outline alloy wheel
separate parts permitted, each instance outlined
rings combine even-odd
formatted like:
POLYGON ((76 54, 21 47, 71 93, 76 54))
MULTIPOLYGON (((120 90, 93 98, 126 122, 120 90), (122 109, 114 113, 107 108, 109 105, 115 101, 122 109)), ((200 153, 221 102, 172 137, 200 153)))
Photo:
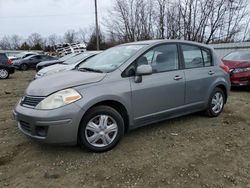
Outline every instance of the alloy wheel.
POLYGON ((224 103, 223 95, 219 92, 216 92, 213 97, 212 100, 212 109, 215 114, 216 114, 220 113, 223 107, 224 103))
POLYGON ((118 127, 117 123, 111 116, 107 115, 97 115, 88 122, 86 127, 85 130, 85 136, 88 143, 95 147, 104 147, 110 145, 115 139, 117 135, 118 131, 118 127))
POLYGON ((5 69, 0 69, 0 78, 2 79, 6 79, 7 78, 9 74, 7 70, 5 69))

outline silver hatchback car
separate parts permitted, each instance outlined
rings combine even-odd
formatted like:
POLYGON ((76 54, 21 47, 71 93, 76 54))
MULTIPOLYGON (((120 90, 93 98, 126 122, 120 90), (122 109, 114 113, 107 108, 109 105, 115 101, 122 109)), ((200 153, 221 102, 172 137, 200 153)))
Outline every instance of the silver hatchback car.
POLYGON ((215 117, 221 113, 229 93, 230 83, 228 69, 216 56, 213 49, 208 46, 193 42, 170 40, 151 40, 124 44, 111 48, 92 58, 81 66, 77 70, 60 73, 35 80, 28 86, 24 96, 18 103, 13 112, 18 124, 18 128, 26 135, 34 139, 45 143, 66 144, 77 144, 96 152, 111 150, 120 140, 126 131, 152 123, 204 110, 208 116, 215 117))

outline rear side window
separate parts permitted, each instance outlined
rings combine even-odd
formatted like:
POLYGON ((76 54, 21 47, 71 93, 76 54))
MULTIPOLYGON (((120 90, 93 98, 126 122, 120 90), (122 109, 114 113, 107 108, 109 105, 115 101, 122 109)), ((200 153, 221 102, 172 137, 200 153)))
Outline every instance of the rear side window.
POLYGON ((196 68, 203 67, 203 59, 201 49, 198 47, 190 45, 182 45, 183 56, 184 58, 185 68, 196 68))
POLYGON ((206 49, 201 48, 196 46, 190 45, 182 45, 183 56, 184 60, 185 68, 190 69, 188 68, 192 68, 207 67, 212 66, 212 56, 210 51, 206 49))

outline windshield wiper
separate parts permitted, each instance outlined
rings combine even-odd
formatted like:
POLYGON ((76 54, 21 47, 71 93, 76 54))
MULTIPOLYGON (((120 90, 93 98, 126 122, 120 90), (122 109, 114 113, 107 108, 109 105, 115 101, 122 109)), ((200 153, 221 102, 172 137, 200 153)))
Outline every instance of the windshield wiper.
POLYGON ((80 71, 87 71, 94 72, 103 73, 103 71, 96 69, 85 67, 77 69, 80 71))

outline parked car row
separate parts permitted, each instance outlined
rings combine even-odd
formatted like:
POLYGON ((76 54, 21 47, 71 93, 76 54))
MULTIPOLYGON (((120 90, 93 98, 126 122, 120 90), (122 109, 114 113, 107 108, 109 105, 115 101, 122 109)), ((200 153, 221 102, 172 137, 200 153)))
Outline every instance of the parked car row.
POLYGON ((75 54, 73 57, 70 53, 71 57, 65 61, 61 63, 56 64, 49 66, 46 67, 41 70, 37 73, 35 77, 36 79, 39 78, 60 72, 67 71, 71 70, 76 69, 82 64, 90 58, 96 55, 102 51, 90 51, 88 52, 81 53, 79 54, 75 54))
POLYGON ((13 63, 14 67, 19 70, 27 70, 31 68, 36 68, 36 65, 41 62, 44 61, 52 60, 56 60, 59 58, 49 56, 47 55, 33 55, 29 56, 19 60, 14 60, 13 63))

